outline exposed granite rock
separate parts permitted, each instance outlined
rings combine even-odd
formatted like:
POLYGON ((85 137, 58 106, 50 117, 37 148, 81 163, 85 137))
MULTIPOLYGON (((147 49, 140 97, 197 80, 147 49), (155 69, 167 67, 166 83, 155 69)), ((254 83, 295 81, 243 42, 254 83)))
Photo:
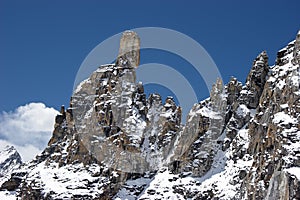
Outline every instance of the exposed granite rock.
POLYGON ((298 31, 298 34, 297 34, 293 50, 293 59, 291 61, 293 65, 297 65, 298 64, 299 66, 300 62, 300 31, 298 31))
POLYGON ((259 54, 255 60, 254 60, 252 68, 246 79, 246 84, 241 92, 240 98, 239 101, 244 104, 248 105, 248 108, 253 109, 254 109, 258 106, 259 100, 260 97, 264 88, 264 85, 266 81, 266 77, 268 73, 269 69, 268 61, 268 57, 265 51, 263 51, 263 52, 259 54))
POLYGON ((82 82, 72 96, 69 110, 62 107, 61 112, 56 118, 54 132, 47 148, 30 163, 23 167, 20 176, 12 175, 5 188, 16 191, 21 199, 117 199, 273 199, 296 199, 300 197, 299 180, 300 154, 299 122, 300 118, 299 67, 299 36, 285 48, 279 51, 275 66, 269 68, 267 55, 264 51, 256 58, 244 86, 233 77, 224 88, 221 80, 217 80, 210 93, 210 97, 194 105, 189 114, 185 126, 181 122, 181 108, 176 105, 172 97, 168 97, 164 103, 159 94, 152 94, 147 98, 142 83, 136 83, 135 70, 139 62, 139 38, 134 32, 125 32, 121 38, 119 55, 115 64, 103 65, 86 80, 82 82))
POLYGON ((132 67, 136 67, 139 65, 140 59, 140 39, 138 35, 135 32, 131 31, 125 31, 122 36, 121 40, 120 41, 120 46, 119 50, 118 59, 117 63, 122 65, 127 64, 128 61, 128 66, 132 67))
POLYGON ((221 148, 221 144, 218 142, 224 128, 226 100, 222 82, 219 78, 216 83, 212 88, 210 95, 210 98, 194 106, 188 115, 186 124, 183 130, 177 137, 176 146, 173 157, 174 162, 169 165, 170 170, 177 172, 179 171, 188 172, 192 171, 194 176, 202 176, 210 169, 217 151, 221 148))
POLYGON ((23 179, 13 177, 3 183, 1 187, 0 186, 0 190, 5 190, 12 191, 16 190, 19 186, 22 180, 23 179))
POLYGON ((242 91, 242 83, 237 80, 236 78, 232 77, 228 84, 225 86, 226 92, 228 96, 227 97, 227 105, 233 106, 233 102, 234 104, 238 99, 240 95, 241 89, 242 91))
POLYGON ((268 200, 281 199, 279 200, 292 199, 300 199, 300 182, 295 176, 291 176, 291 175, 284 171, 275 171, 272 176, 265 199, 268 200))
MULTIPOLYGON (((295 58, 289 55, 296 55, 295 51, 299 52, 299 49, 295 48, 296 40, 287 46, 281 59, 285 60, 285 64, 276 65, 271 69, 271 73, 264 87, 257 109, 257 113, 249 126, 249 133, 251 138, 248 151, 254 158, 253 164, 249 173, 246 179, 248 195, 249 199, 265 199, 269 187, 269 191, 274 190, 275 185, 285 185, 287 192, 289 187, 283 182, 289 179, 289 175, 279 172, 292 167, 300 167, 299 158, 299 145, 300 141, 299 134, 300 122, 299 109, 300 105, 299 82, 299 65, 292 62, 295 58), (270 187, 270 179, 273 180, 270 187)), ((285 199, 289 194, 281 190, 281 194, 274 194, 280 199, 285 199)), ((271 194, 268 198, 273 198, 271 194)))

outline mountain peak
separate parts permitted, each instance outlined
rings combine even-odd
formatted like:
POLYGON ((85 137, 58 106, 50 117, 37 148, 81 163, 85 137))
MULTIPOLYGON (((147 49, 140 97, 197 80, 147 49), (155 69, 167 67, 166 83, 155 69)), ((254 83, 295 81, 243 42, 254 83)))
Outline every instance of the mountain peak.
POLYGON ((300 184, 297 173, 300 167, 299 162, 300 143, 299 128, 299 65, 294 64, 299 61, 298 38, 278 53, 278 61, 275 66, 269 67, 267 54, 264 50, 255 59, 244 86, 236 78, 232 78, 228 84, 223 87, 221 79, 216 81, 209 98, 195 104, 189 113, 185 125, 181 124, 181 108, 176 105, 172 97, 168 97, 163 104, 160 95, 152 94, 147 99, 142 83, 136 83, 135 70, 139 62, 139 49, 140 41, 136 33, 127 30, 121 38, 119 55, 115 64, 101 66, 87 80, 83 81, 73 95, 69 110, 62 107, 61 112, 56 118, 55 130, 47 148, 30 163, 26 164, 22 173, 14 172, 6 185, 17 180, 22 184, 12 188, 22 197, 40 199, 259 199, 299 199, 300 184))
POLYGON ((132 31, 125 31, 122 35, 120 42, 119 52, 118 57, 118 63, 123 65, 127 63, 125 62, 129 62, 131 66, 132 67, 136 67, 139 65, 140 61, 140 39, 136 32, 132 31))
POLYGON ((8 145, 0 151, 0 176, 4 176, 8 174, 12 169, 22 164, 22 160, 20 155, 17 151, 14 146, 10 146, 8 145))

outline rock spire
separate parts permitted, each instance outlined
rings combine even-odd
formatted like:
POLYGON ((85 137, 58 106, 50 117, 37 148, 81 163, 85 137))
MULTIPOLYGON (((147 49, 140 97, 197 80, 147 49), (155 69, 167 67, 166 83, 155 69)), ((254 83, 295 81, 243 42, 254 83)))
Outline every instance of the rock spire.
POLYGON ((130 66, 132 67, 136 67, 139 65, 140 59, 140 39, 136 32, 130 31, 125 31, 122 35, 120 42, 120 45, 118 57, 118 62, 120 63, 124 66, 125 63, 129 62, 130 66))

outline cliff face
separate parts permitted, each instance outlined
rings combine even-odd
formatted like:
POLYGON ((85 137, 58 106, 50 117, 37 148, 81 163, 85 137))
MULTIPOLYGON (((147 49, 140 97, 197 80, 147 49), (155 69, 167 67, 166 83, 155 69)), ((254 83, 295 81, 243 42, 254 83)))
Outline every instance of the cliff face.
POLYGON ((246 179, 249 198, 254 199, 261 199, 265 197, 268 199, 286 199, 286 197, 295 198, 300 198, 299 181, 295 176, 299 175, 299 171, 293 171, 298 169, 300 163, 299 128, 300 112, 299 89, 299 57, 300 47, 299 49, 300 35, 298 34, 297 39, 289 44, 287 47, 278 52, 277 65, 271 68, 269 76, 265 84, 257 109, 257 113, 249 125, 249 134, 251 138, 249 152, 254 158, 250 171, 246 179))
POLYGON ((255 60, 244 85, 233 77, 225 87, 219 79, 214 85, 209 98, 195 104, 188 116, 184 126, 181 122, 181 110, 170 96, 163 102, 159 94, 152 94, 147 99, 142 83, 136 83, 135 70, 139 63, 139 38, 134 32, 125 32, 121 40, 119 53, 116 63, 102 66, 78 86, 71 99, 70 106, 66 111, 63 106, 57 118, 54 131, 47 148, 31 162, 12 174, 11 179, 17 176, 23 181, 16 190, 18 196, 24 199, 53 199, 62 198, 85 199, 218 199, 296 199, 300 198, 299 176, 300 172, 300 156, 299 75, 300 35, 285 48, 279 51, 275 66, 269 66, 266 51, 259 54, 255 60))

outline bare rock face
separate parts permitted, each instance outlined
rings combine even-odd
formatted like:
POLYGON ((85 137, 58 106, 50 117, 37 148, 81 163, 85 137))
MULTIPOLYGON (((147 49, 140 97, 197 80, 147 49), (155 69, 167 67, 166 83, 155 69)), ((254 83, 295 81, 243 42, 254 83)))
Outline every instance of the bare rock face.
POLYGON ((212 88, 209 99, 198 104, 193 107, 188 116, 186 125, 180 134, 178 134, 176 147, 173 160, 175 160, 170 166, 171 171, 191 172, 195 176, 202 176, 210 169, 217 151, 222 147, 218 140, 223 131, 225 118, 226 100, 222 81, 219 78, 216 83, 212 88))
POLYGON ((122 36, 121 40, 120 41, 120 45, 118 57, 118 62, 124 64, 122 65, 126 64, 124 62, 128 61, 130 66, 132 67, 136 67, 139 65, 140 59, 140 39, 138 35, 135 32, 131 31, 125 31, 122 36))
POLYGON ((298 179, 294 176, 285 171, 276 171, 272 176, 268 189, 267 194, 265 199, 267 200, 280 199, 284 200, 287 199, 299 199, 300 197, 300 193, 299 189, 300 187, 300 183, 298 179))
POLYGON ((295 195, 300 191, 299 186, 293 193, 288 193, 290 188, 286 186, 287 180, 290 180, 290 174, 284 172, 285 170, 289 171, 290 168, 296 167, 300 167, 299 146, 300 142, 299 131, 300 118, 299 113, 300 101, 299 90, 300 86, 299 81, 299 65, 293 61, 298 58, 292 57, 300 52, 296 45, 297 40, 291 43, 284 49, 279 52, 284 52, 280 58, 284 62, 271 68, 271 72, 266 82, 257 108, 257 112, 254 118, 249 125, 249 133, 251 138, 248 151, 254 158, 251 169, 246 179, 249 199, 262 199, 266 198, 272 199, 275 189, 278 185, 284 185, 287 191, 281 191, 280 194, 276 193, 276 199, 297 199, 295 195), (268 190, 273 192, 267 193, 268 190))
POLYGON ((54 131, 46 149, 31 162, 11 174, 11 178, 1 188, 14 191, 21 199, 236 199, 300 199, 300 179, 299 175, 300 165, 300 103, 299 83, 300 71, 299 62, 300 40, 299 36, 285 48, 278 52, 275 66, 268 66, 268 57, 264 51, 258 55, 247 78, 245 86, 234 77, 224 87, 221 80, 217 80, 210 93, 210 97, 194 105, 189 114, 184 126, 181 121, 181 109, 170 96, 164 102, 159 94, 152 94, 147 98, 142 83, 136 83, 135 69, 139 63, 139 39, 136 33, 128 31, 124 33, 121 39, 119 55, 115 64, 102 65, 87 79, 78 86, 71 99, 70 106, 67 110, 63 107, 60 114, 56 117, 54 131))
POLYGON ((261 96, 269 69, 268 61, 268 57, 265 51, 262 52, 262 53, 258 55, 256 59, 254 60, 252 68, 246 79, 246 84, 243 88, 244 92, 241 92, 240 101, 245 104, 247 104, 249 109, 255 109, 258 105, 260 96, 261 96))
POLYGON ((295 65, 300 64, 300 31, 299 31, 296 37, 295 44, 294 43, 293 57, 292 61, 291 61, 293 65, 295 65))
MULTIPOLYGON (((89 178, 81 180, 90 186, 85 189, 93 191, 87 196, 76 194, 77 196, 70 194, 69 198, 95 198, 100 196, 109 199, 113 197, 126 180, 134 176, 139 177, 146 173, 157 170, 165 161, 172 150, 175 137, 181 129, 181 108, 176 105, 172 97, 167 98, 164 103, 159 95, 153 93, 147 100, 142 83, 136 83, 135 69, 139 63, 139 39, 136 33, 128 31, 122 35, 117 63, 101 66, 86 80, 79 84, 70 101, 70 107, 66 110, 62 106, 61 113, 56 117, 53 135, 43 153, 36 158, 32 165, 45 166, 53 171, 58 170, 53 177, 59 180, 59 173, 70 168, 70 172, 79 170, 88 173, 95 173, 89 178), (85 169, 73 168, 82 163, 85 169)), ((39 172, 32 171, 25 176, 30 178, 22 184, 20 195, 25 197, 33 193, 39 199, 45 183, 39 172), (39 183, 32 181, 39 178, 39 183)), ((53 191, 45 195, 54 198, 59 198, 64 195, 53 191)))
POLYGON ((242 89, 242 83, 237 80, 236 78, 232 77, 228 84, 227 84, 226 88, 228 96, 227 99, 227 105, 229 105, 233 106, 233 102, 234 104, 238 99, 238 98, 240 95, 240 93, 242 89))

